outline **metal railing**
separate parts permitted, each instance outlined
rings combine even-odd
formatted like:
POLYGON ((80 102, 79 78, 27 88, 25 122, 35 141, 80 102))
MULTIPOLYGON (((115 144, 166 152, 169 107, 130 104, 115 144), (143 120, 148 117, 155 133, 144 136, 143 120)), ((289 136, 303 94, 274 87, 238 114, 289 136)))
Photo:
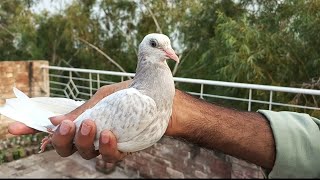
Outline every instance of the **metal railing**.
MULTIPOLYGON (((193 95, 199 96, 200 98, 205 99, 211 98, 244 102, 247 103, 247 110, 252 112, 252 104, 255 103, 267 105, 268 107, 263 109, 273 110, 273 106, 279 106, 320 111, 319 106, 318 108, 316 102, 314 106, 288 103, 288 102, 274 102, 275 93, 290 93, 294 95, 300 94, 312 96, 312 99, 319 103, 320 94, 320 90, 305 89, 299 88, 262 85, 241 83, 217 81, 197 79, 174 77, 175 83, 184 83, 191 84, 195 86, 200 86, 197 92, 184 90, 193 95), (248 95, 246 98, 221 95, 210 93, 206 93, 205 90, 209 87, 218 87, 229 88, 248 89, 248 95), (253 99, 253 91, 262 91, 269 94, 267 100, 253 99)), ((42 68, 49 69, 50 85, 50 94, 51 96, 72 98, 78 100, 86 100, 90 98, 98 88, 104 85, 118 82, 126 80, 129 77, 134 77, 134 73, 128 73, 109 71, 74 68, 51 66, 43 66, 42 68)))

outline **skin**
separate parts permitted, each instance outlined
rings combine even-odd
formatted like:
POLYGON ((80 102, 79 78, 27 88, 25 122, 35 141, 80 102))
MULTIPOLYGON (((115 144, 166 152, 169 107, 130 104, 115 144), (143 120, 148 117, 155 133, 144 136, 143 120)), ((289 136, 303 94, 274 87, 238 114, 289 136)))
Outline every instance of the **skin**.
MULTIPOLYGON (((177 138, 181 138, 205 148, 214 149, 255 164, 269 170, 273 167, 275 159, 275 144, 271 128, 266 118, 259 113, 253 112, 245 112, 219 106, 194 97, 176 89, 173 107, 173 111, 165 135, 177 138)), ((127 154, 121 152, 117 150, 117 140, 111 131, 105 130, 101 133, 99 151, 95 151, 93 145, 96 128, 93 120, 85 120, 81 126, 79 133, 75 133, 75 125, 72 121, 86 109, 94 106, 99 100, 108 95, 121 89, 127 88, 131 81, 125 81, 115 84, 101 87, 93 97, 84 104, 73 111, 65 115, 51 118, 52 123, 56 125, 60 124, 60 128, 52 135, 52 143, 59 155, 63 157, 71 156, 76 150, 85 159, 90 159, 95 157, 100 154, 105 161, 114 163, 122 160, 127 154), (75 137, 75 144, 71 143, 75 137)), ((15 122, 9 126, 9 133, 17 135, 35 133, 36 131, 19 122, 15 122)))

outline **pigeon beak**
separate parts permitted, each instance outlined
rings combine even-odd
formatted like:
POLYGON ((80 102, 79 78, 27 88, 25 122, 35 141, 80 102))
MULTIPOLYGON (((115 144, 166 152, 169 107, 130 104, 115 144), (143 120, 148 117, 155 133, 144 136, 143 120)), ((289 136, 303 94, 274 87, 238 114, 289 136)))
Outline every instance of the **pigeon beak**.
POLYGON ((164 50, 164 51, 167 57, 177 62, 178 64, 179 62, 179 58, 176 54, 174 50, 171 48, 167 48, 165 49, 164 50))

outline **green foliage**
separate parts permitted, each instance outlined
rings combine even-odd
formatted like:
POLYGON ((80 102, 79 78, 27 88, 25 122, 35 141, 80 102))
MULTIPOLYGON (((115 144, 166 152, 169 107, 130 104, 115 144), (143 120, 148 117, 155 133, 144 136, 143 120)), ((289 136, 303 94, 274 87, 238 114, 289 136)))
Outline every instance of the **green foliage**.
MULTIPOLYGON (((0 5, 0 60, 15 60, 46 59, 53 65, 119 71, 117 67, 95 49, 82 41, 82 39, 104 52, 128 72, 135 72, 138 44, 147 33, 156 32, 161 32, 169 35, 174 42, 173 47, 181 56, 181 62, 175 72, 175 76, 226 81, 284 86, 302 87, 306 83, 311 83, 312 79, 319 78, 320 70, 320 1, 312 0, 241 0, 237 1, 229 0, 138 0, 134 1, 126 0, 117 1, 107 0, 72 0, 70 5, 52 15, 45 11, 39 14, 34 13, 31 9, 39 0, 1 0, 0 5)), ((248 97, 248 91, 239 89, 213 87, 207 88, 205 92, 240 97, 248 97)), ((285 95, 275 95, 274 101, 298 103, 292 97, 285 95)), ((177 87, 192 91, 199 91, 199 86, 180 84, 177 87)), ((267 100, 269 95, 264 92, 254 91, 252 96, 267 100)), ((303 102, 316 104, 320 103, 317 99, 303 102)), ((245 108, 247 103, 239 103, 238 107, 245 108)), ((306 88, 320 89, 316 86, 309 86, 306 88)), ((173 70, 175 64, 169 63, 173 70)))

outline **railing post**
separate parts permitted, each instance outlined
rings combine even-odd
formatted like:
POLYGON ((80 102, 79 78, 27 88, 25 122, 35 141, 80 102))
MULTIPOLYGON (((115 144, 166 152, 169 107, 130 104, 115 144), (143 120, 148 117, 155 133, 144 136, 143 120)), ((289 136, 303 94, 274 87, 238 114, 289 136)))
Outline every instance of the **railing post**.
POLYGON ((101 74, 97 74, 97 89, 101 88, 100 87, 100 76, 99 75, 101 74))
POLYGON ((204 85, 202 83, 201 85, 200 94, 200 98, 203 99, 203 89, 204 85))
POLYGON ((93 95, 92 90, 92 74, 90 71, 89 76, 89 85, 90 93, 90 97, 92 97, 92 93, 93 95))
MULTIPOLYGON (((69 87, 70 93, 72 96, 73 94, 72 90, 69 86, 69 82, 72 82, 72 71, 69 71, 69 81, 65 89, 65 94, 67 94, 67 91, 66 91, 69 87)), ((70 98, 70 96, 68 93, 67 97, 70 98)))
POLYGON ((249 89, 249 93, 248 106, 248 111, 251 111, 251 107, 252 93, 252 89, 249 89))
POLYGON ((269 110, 273 109, 272 108, 272 101, 273 95, 273 91, 270 91, 269 104, 269 110))

